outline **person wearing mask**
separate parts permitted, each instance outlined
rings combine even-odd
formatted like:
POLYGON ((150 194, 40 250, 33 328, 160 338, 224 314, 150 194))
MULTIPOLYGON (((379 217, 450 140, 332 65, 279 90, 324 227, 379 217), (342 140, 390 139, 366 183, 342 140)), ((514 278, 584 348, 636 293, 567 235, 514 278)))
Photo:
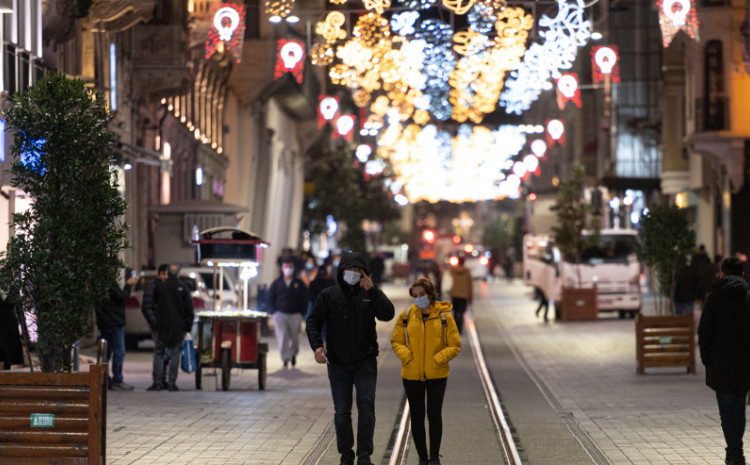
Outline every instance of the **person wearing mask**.
MULTIPOLYGON (((157 276, 147 286, 144 291, 142 301, 142 313, 150 328, 152 335, 152 339, 156 345, 157 337, 157 327, 156 310, 154 304, 154 292, 157 286, 167 280, 168 276, 168 264, 161 264, 157 270, 157 276)), ((165 368, 162 373, 167 373, 167 367, 168 361, 166 358, 164 361, 165 368)), ((165 386, 168 384, 166 380, 162 380, 162 384, 165 386)))
POLYGON ((454 319, 450 314, 451 303, 438 301, 435 287, 429 279, 419 278, 410 286, 409 293, 413 300, 413 304, 401 313, 394 328, 391 340, 392 348, 402 363, 401 375, 410 410, 412 435, 419 458, 419 465, 440 465, 439 455, 443 428, 442 417, 442 409, 449 373, 449 362, 460 353, 461 343, 458 329, 454 319), (429 423, 429 456, 425 428, 425 414, 429 423))
POLYGON ((124 334, 125 320, 125 302, 130 295, 131 288, 137 281, 136 276, 128 276, 123 289, 117 282, 113 282, 108 291, 108 297, 96 310, 96 322, 102 339, 107 340, 107 363, 111 359, 112 374, 109 378, 109 390, 125 391, 134 390, 133 386, 124 382, 123 373, 123 367, 125 355, 125 338, 124 334))
POLYGON ((279 353, 286 369, 290 361, 292 366, 296 366, 296 356, 299 351, 299 336, 308 301, 308 293, 307 288, 303 281, 294 276, 294 262, 289 259, 282 261, 281 267, 282 275, 273 282, 269 290, 269 303, 272 314, 279 353))
POLYGON ((309 342, 318 363, 327 364, 328 374, 334 406, 334 422, 338 451, 341 456, 340 465, 354 465, 355 455, 358 465, 372 465, 370 458, 374 450, 373 441, 375 422, 375 398, 377 375, 377 356, 379 352, 375 320, 390 321, 395 313, 393 305, 385 294, 375 285, 370 277, 366 258, 360 253, 352 252, 342 256, 337 275, 337 285, 326 288, 320 294, 308 319, 306 329, 309 342), (353 388, 355 388, 358 418, 356 455, 353 450, 354 442, 351 413, 353 388), (325 323, 327 332, 325 344, 321 332, 325 323))
POLYGON ((726 465, 746 465, 743 449, 743 438, 746 423, 745 406, 745 399, 750 387, 750 306, 748 294, 748 284, 743 277, 743 262, 735 257, 729 257, 722 263, 720 279, 714 283, 705 301, 698 328, 700 358, 706 369, 706 385, 715 391, 723 433, 726 443, 726 465))
POLYGON ((154 288, 154 307, 156 311, 156 336, 152 374, 152 385, 146 389, 152 391, 158 391, 166 389, 171 392, 179 391, 176 382, 180 361, 180 354, 184 338, 191 330, 194 317, 194 311, 190 291, 187 285, 178 279, 179 269, 176 265, 170 265, 168 269, 168 278, 162 283, 154 288), (163 383, 164 378, 165 360, 168 360, 167 383, 165 387, 163 383))
POLYGON ((453 310, 453 314, 459 334, 462 334, 464 322, 464 315, 468 304, 472 302, 473 294, 472 277, 470 272, 465 265, 465 257, 458 257, 458 264, 450 269, 453 284, 452 285, 451 294, 453 310))
POLYGON ((315 260, 312 256, 305 256, 303 264, 304 262, 303 269, 299 273, 299 278, 302 280, 306 287, 308 287, 317 274, 317 270, 315 260))

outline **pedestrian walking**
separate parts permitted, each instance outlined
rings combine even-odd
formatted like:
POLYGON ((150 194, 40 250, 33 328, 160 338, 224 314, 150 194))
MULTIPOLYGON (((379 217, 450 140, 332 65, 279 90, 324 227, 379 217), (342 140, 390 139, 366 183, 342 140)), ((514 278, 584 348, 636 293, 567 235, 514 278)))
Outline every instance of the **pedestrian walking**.
POLYGON ((14 307, 5 297, 0 296, 0 361, 3 365, 0 369, 10 370, 13 365, 24 364, 21 336, 19 329, 19 324, 14 307))
POLYGON ((187 285, 178 279, 179 267, 171 264, 168 269, 168 278, 162 283, 154 288, 154 304, 156 311, 156 326, 157 330, 152 371, 152 385, 146 389, 152 391, 159 391, 166 389, 171 392, 180 391, 176 384, 180 360, 181 348, 185 335, 190 333, 193 324, 194 312, 190 291, 187 285), (165 360, 168 360, 167 385, 163 385, 165 365, 165 360))
POLYGON ((548 322, 548 314, 549 304, 548 299, 541 288, 535 286, 534 290, 536 298, 539 300, 539 304, 534 314, 538 317, 542 309, 544 309, 543 317, 545 322, 548 322))
POLYGON ((394 328, 391 340, 392 348, 402 363, 401 375, 410 410, 412 435, 419 458, 419 465, 440 465, 440 450, 443 427, 442 418, 442 409, 449 373, 449 362, 460 352, 461 342, 458 329, 454 319, 450 314, 451 303, 438 301, 435 287, 429 279, 420 278, 410 286, 409 293, 413 300, 413 304, 401 313, 394 328), (429 423, 429 456, 425 428, 425 414, 429 423))
POLYGON ((385 263, 382 254, 376 252, 372 252, 371 256, 370 267, 371 272, 373 281, 376 286, 380 286, 382 283, 383 275, 385 271, 385 263))
POLYGON ((358 415, 358 428, 356 453, 357 465, 372 465, 370 458, 373 452, 373 439, 375 423, 375 396, 377 376, 377 356, 379 351, 375 320, 390 321, 394 315, 394 306, 384 293, 372 282, 365 257, 359 253, 349 253, 342 256, 337 277, 337 284, 322 291, 307 322, 306 330, 310 345, 315 354, 315 361, 321 364, 327 363, 328 374, 334 406, 334 423, 341 465, 354 465, 355 455, 351 413, 352 401, 352 390, 356 388, 356 399, 358 415), (325 344, 320 334, 324 323, 328 329, 325 344))
POLYGON ((102 339, 107 340, 107 361, 112 367, 111 374, 108 378, 108 385, 110 390, 129 391, 134 387, 124 382, 123 373, 123 367, 125 355, 125 338, 124 334, 125 320, 125 302, 130 295, 131 287, 138 279, 134 276, 128 276, 125 282, 125 287, 121 288, 117 282, 113 282, 108 291, 108 297, 96 310, 96 322, 102 339))
POLYGON ((303 319, 306 312, 308 300, 308 289, 301 279, 294 277, 295 266, 293 260, 285 259, 281 265, 282 275, 273 282, 269 290, 269 302, 274 323, 278 349, 285 368, 291 363, 292 367, 296 366, 296 356, 299 351, 299 338, 303 319))
POLYGON ((464 315, 468 304, 472 302, 473 296, 473 283, 472 276, 469 269, 465 265, 465 257, 458 257, 458 264, 450 269, 452 280, 451 298, 452 300, 453 314, 459 334, 462 334, 464 322, 464 315))
MULTIPOLYGON (((141 307, 142 313, 150 328, 152 335, 152 339, 156 345, 158 332, 157 328, 156 309, 154 303, 154 292, 157 286, 167 280, 168 276, 168 269, 169 265, 165 264, 161 264, 158 268, 156 278, 151 281, 144 290, 141 307)), ((165 358, 164 363, 165 367, 163 373, 167 372, 166 368, 169 360, 165 358)), ((168 384, 166 380, 162 379, 162 385, 166 386, 168 384)))
POLYGON ((687 313, 693 313, 695 300, 699 297, 700 287, 700 282, 694 268, 688 265, 685 258, 681 257, 679 262, 675 280, 674 293, 673 298, 675 306, 675 315, 681 315, 687 313))
POLYGON ((514 246, 510 245, 506 250, 506 261, 505 263, 506 267, 505 271, 506 277, 506 282, 511 283, 513 279, 516 256, 516 250, 514 246))
POLYGON ((698 331, 701 362, 706 366, 706 384, 715 391, 717 400, 722 429, 726 443, 726 465, 746 465, 743 449, 743 438, 746 423, 745 408, 745 399, 750 387, 750 306, 748 294, 748 284, 742 276, 743 270, 743 262, 734 256, 722 262, 720 279, 715 282, 705 302, 701 316, 698 331))

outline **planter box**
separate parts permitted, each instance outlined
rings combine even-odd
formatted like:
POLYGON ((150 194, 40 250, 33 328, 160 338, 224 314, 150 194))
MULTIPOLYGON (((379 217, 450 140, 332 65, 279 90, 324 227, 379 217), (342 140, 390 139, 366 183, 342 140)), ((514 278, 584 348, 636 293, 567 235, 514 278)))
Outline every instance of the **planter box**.
POLYGON ((597 291, 596 287, 590 288, 564 288, 562 290, 562 299, 560 316, 562 321, 578 321, 583 320, 594 321, 598 319, 598 314, 597 291))
POLYGON ((48 373, 6 372, 0 373, 0 465, 104 465, 106 453, 106 424, 107 364, 92 364, 89 372, 71 373, 48 373))
POLYGON ((693 313, 682 315, 660 316, 645 316, 638 314, 636 318, 636 340, 637 374, 644 374, 646 368, 655 367, 686 367, 688 373, 696 373, 695 346, 695 323, 693 313))

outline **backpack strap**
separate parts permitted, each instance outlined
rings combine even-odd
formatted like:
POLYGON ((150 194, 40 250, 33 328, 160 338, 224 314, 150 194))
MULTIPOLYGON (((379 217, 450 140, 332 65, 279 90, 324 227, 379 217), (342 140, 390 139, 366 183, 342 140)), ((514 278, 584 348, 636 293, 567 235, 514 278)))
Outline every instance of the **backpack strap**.
POLYGON ((408 332, 407 330, 408 318, 410 311, 410 309, 404 312, 403 323, 403 328, 405 343, 406 347, 410 349, 409 342, 408 332))
POLYGON ((447 320, 444 312, 440 312, 440 316, 442 321, 442 338, 444 347, 447 347, 447 320))

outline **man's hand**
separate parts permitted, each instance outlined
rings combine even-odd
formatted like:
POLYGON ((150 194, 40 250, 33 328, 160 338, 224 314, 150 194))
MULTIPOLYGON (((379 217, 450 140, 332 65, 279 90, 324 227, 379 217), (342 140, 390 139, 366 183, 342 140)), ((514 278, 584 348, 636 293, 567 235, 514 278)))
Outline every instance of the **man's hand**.
POLYGON ((131 285, 131 286, 137 283, 138 282, 138 278, 135 276, 134 276, 127 279, 126 284, 131 285))
POLYGON ((315 350, 315 351, 314 355, 316 362, 320 364, 324 364, 328 362, 326 355, 326 350, 324 347, 320 347, 315 350))
POLYGON ((371 289, 374 285, 372 280, 363 270, 361 273, 361 278, 359 283, 361 287, 365 290, 367 290, 371 289))

